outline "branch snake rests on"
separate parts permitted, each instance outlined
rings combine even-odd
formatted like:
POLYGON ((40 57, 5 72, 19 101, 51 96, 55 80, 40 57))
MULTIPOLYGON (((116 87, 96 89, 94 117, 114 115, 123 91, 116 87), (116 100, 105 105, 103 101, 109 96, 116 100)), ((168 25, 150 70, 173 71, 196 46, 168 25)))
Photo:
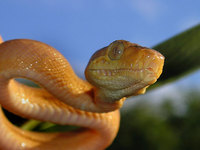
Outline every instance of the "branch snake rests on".
POLYGON ((3 113, 2 108, 0 111, 0 149, 3 150, 59 150, 100 150, 104 149, 110 145, 114 139, 118 131, 120 119, 119 110, 126 98, 133 95, 143 94, 148 86, 156 82, 162 71, 164 61, 164 57, 157 51, 131 43, 127 41, 121 40, 114 41, 110 45, 99 50, 92 56, 85 70, 85 75, 88 82, 81 79, 76 76, 67 60, 56 50, 50 46, 41 42, 25 39, 17 39, 0 43, 0 102, 1 106, 11 112, 23 117, 65 125, 74 125, 84 127, 76 131, 57 133, 46 133, 26 131, 19 128, 10 123, 3 113), (27 86, 17 82, 14 78, 25 78, 34 81, 43 88, 35 88, 27 86))

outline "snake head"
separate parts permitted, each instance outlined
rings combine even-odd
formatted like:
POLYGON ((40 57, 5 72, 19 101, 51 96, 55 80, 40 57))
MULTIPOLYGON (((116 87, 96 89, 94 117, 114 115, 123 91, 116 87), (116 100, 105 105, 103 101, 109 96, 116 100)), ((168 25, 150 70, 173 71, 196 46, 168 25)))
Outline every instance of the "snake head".
POLYGON ((121 98, 144 93, 147 87, 152 84, 156 82, 162 72, 164 61, 164 56, 158 52, 154 50, 126 41, 122 40, 118 40, 113 42, 108 46, 101 49, 94 53, 89 62, 85 71, 86 78, 90 83, 96 87, 96 93, 98 97, 106 101, 111 102, 120 100, 121 98))

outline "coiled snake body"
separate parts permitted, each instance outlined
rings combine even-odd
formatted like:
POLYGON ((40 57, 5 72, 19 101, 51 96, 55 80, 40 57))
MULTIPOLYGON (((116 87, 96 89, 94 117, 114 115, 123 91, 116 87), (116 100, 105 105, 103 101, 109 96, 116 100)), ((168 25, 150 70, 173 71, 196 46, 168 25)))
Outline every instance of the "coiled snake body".
POLYGON ((123 40, 115 41, 108 46, 97 51, 90 60, 85 72, 86 78, 89 82, 82 80, 76 76, 66 59, 55 49, 43 43, 36 41, 24 39, 5 41, 0 46, 0 103, 2 107, 14 113, 23 117, 46 121, 64 125, 66 124, 84 127, 76 131, 60 133, 40 133, 22 130, 11 124, 7 119, 1 109, 0 114, 0 149, 5 150, 16 150, 20 149, 35 150, 51 150, 55 149, 86 150, 100 150, 104 149, 110 145, 118 132, 120 117, 118 109, 122 106, 125 97, 144 93, 146 88, 150 85, 154 83, 161 74, 164 61, 164 57, 159 53, 155 51, 123 40), (32 88, 17 82, 14 78, 24 78, 29 79, 39 84, 42 88, 32 88))

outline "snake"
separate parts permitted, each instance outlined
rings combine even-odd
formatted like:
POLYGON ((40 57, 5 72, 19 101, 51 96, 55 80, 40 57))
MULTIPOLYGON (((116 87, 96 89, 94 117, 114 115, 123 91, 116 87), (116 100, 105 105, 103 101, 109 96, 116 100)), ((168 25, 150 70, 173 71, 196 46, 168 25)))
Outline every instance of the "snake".
POLYGON ((145 93, 147 87, 156 82, 162 72, 165 58, 162 54, 155 50, 124 40, 117 40, 95 52, 90 59, 85 71, 85 76, 86 80, 79 78, 75 73, 69 63, 62 54, 52 47, 44 43, 35 40, 25 39, 14 39, 3 42, 1 39, 0 50, 0 136, 0 149, 3 150, 92 150, 102 150, 111 145, 116 136, 119 129, 120 121, 120 109, 127 97, 134 96, 145 93), (37 132, 24 130, 11 123, 5 115, 2 108, 22 117, 29 119, 34 119, 46 122, 50 122, 62 125, 70 125, 79 126, 80 128, 76 130, 65 132, 55 132, 51 133, 37 132), (28 86, 17 81, 18 77, 30 80, 37 84, 42 88, 36 88, 28 86))

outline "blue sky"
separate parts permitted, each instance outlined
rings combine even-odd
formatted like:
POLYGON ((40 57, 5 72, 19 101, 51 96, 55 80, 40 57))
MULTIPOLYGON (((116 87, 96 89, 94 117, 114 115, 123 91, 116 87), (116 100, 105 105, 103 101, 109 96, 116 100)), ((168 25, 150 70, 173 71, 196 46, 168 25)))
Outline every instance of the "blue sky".
POLYGON ((159 43, 184 30, 192 26, 200 23, 200 0, 127 0, 0 0, 0 34, 3 36, 4 40, 19 38, 27 38, 41 41, 51 45, 59 50, 69 61, 79 74, 83 74, 83 71, 91 55, 98 49, 107 45, 114 40, 121 39, 128 40, 149 47, 159 43))

